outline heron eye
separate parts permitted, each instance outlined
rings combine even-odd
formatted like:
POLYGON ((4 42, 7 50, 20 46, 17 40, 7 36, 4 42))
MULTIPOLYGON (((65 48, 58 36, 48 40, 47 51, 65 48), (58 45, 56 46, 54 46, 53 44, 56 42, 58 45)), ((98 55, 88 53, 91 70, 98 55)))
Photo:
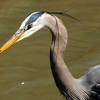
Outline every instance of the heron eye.
POLYGON ((32 24, 30 24, 27 26, 27 30, 30 30, 28 29, 32 28, 32 24))

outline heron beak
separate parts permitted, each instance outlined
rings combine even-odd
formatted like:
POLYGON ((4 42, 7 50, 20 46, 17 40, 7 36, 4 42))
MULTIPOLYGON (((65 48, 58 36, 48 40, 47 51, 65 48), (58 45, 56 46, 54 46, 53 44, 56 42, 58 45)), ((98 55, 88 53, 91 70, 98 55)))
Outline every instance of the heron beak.
POLYGON ((22 36, 24 32, 20 32, 16 34, 15 34, 3 45, 0 49, 0 53, 1 53, 7 49, 11 46, 22 36))

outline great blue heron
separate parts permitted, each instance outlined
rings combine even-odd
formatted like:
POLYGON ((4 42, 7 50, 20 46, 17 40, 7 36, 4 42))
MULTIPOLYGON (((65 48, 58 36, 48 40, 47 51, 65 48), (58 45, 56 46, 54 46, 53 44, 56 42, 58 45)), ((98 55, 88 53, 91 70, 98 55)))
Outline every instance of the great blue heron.
MULTIPOLYGON (((52 42, 50 52, 50 60, 51 68, 56 85, 58 88, 60 92, 66 99, 67 100, 100 100, 100 84, 99 86, 100 80, 100 65, 98 65, 92 68, 86 72, 83 76, 78 79, 74 78, 70 72, 64 61, 63 56, 63 54, 67 44, 68 35, 65 27, 59 18, 53 15, 58 13, 51 12, 34 12, 25 19, 22 23, 20 27, 16 33, 12 36, 10 40, 9 40, 0 48, 0 52, 2 52, 8 48, 13 44, 27 37, 28 37, 39 30, 44 27, 46 27, 51 31, 52 35, 52 42)), ((60 14, 59 12, 58 14, 60 14)), ((69 17, 71 17, 70 15, 69 17)))

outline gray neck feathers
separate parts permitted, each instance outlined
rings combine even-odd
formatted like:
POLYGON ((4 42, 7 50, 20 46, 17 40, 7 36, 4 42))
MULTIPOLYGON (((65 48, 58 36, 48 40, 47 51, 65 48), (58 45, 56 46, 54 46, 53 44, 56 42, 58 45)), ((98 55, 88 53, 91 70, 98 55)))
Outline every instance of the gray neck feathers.
POLYGON ((84 86, 83 86, 75 79, 73 77, 65 63, 63 59, 63 54, 67 44, 67 38, 68 38, 66 29, 64 25, 62 23, 60 19, 59 19, 55 16, 48 15, 47 20, 48 24, 46 25, 50 30, 52 34, 52 42, 50 52, 50 60, 51 68, 54 78, 56 85, 58 88, 61 94, 63 94, 67 100, 88 100, 88 93, 84 86))

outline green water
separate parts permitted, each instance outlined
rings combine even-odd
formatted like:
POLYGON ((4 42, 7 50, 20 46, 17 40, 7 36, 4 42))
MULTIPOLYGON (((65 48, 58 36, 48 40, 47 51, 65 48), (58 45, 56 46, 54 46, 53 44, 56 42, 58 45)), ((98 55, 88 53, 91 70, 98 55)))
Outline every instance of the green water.
MULTIPOLYGON (((63 21, 69 33, 69 37, 68 44, 67 48, 65 52, 65 61, 69 67, 71 72, 74 76, 74 77, 78 77, 82 75, 87 69, 95 65, 100 63, 99 58, 100 60, 100 0, 0 0, 0 46, 10 38, 19 27, 21 22, 28 16, 31 12, 44 10, 51 11, 66 11, 67 9, 71 9, 67 12, 80 20, 82 22, 78 23, 66 17, 59 16, 63 21)), ((36 33, 38 33, 16 44, 0 55, 0 100, 62 100, 64 99, 59 93, 56 87, 55 86, 52 76, 49 63, 49 58, 50 38, 50 34, 48 30, 42 30, 38 32, 36 33), (21 84, 23 82, 26 84, 21 84)))

